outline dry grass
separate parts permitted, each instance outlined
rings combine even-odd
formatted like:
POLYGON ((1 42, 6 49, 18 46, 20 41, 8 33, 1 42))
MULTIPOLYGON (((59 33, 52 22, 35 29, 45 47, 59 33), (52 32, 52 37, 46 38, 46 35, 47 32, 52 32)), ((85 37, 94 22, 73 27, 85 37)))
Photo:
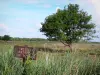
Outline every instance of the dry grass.
MULTIPOLYGON (((0 50, 4 50, 2 49, 7 50, 8 50, 12 48, 13 47, 15 46, 13 45, 21 45, 19 46, 27 45, 31 47, 35 47, 39 48, 37 47, 42 48, 49 48, 55 50, 65 50, 69 49, 69 47, 65 47, 62 43, 58 42, 54 42, 50 41, 52 42, 44 41, 32 41, 34 42, 28 41, 30 42, 26 41, 12 41, 8 42, 0 41, 0 50)), ((99 44, 95 43, 74 43, 72 46, 73 50, 91 50, 100 49, 100 44, 98 43, 99 44)))
POLYGON ((100 52, 100 44, 86 43, 74 43, 73 45, 73 49, 77 51, 70 52, 72 53, 67 52, 63 53, 54 53, 38 51, 37 56, 37 60, 35 61, 31 60, 27 60, 25 63, 25 66, 22 66, 22 61, 21 63, 19 59, 15 59, 15 58, 12 53, 12 49, 13 49, 14 45, 26 45, 34 47, 46 47, 54 49, 59 49, 57 50, 64 49, 64 50, 69 48, 67 47, 65 48, 62 43, 56 42, 43 42, 45 41, 38 42, 40 41, 32 42, 18 41, 8 42, 0 41, 0 75, 24 75, 22 74, 24 71, 25 75, 100 75, 100 56, 98 56, 100 52), (77 50, 78 48, 79 50, 79 51, 77 50), (25 71, 22 70, 24 69, 25 71), (10 50, 11 52, 9 52, 10 50))

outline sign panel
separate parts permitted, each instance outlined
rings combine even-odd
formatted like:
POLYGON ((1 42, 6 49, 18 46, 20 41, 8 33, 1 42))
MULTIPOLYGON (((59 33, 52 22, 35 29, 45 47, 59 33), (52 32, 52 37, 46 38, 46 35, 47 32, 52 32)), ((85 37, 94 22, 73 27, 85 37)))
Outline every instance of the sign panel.
POLYGON ((37 52, 35 48, 31 47, 26 46, 28 45, 22 46, 16 46, 18 45, 14 46, 14 56, 20 58, 25 58, 26 59, 29 55, 30 59, 35 60, 36 60, 36 56, 37 52))

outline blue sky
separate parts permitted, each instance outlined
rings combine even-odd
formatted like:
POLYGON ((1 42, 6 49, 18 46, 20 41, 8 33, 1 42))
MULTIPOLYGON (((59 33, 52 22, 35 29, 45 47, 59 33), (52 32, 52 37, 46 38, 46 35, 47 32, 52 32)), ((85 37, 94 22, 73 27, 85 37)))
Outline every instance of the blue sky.
MULTIPOLYGON (((93 17, 92 21, 97 25, 96 30, 97 30, 97 34, 99 34, 100 24, 99 26, 100 22, 100 9, 99 0, 0 0, 0 35, 8 34, 9 35, 13 37, 25 37, 42 38, 47 38, 42 34, 44 33, 39 32, 39 30, 41 26, 41 22, 43 22, 45 18, 46 17, 51 14, 56 12, 56 11, 58 8, 63 9, 65 5, 68 5, 70 3, 78 4, 80 5, 80 9, 84 9, 84 11, 86 11, 93 16, 93 17)), ((99 40, 100 41, 99 39, 94 39, 97 41, 99 40)))

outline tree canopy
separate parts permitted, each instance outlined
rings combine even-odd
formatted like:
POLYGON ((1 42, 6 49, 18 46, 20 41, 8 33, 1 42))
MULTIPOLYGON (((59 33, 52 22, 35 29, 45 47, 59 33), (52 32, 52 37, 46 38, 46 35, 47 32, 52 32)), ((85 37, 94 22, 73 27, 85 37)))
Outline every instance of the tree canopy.
POLYGON ((41 23, 42 27, 40 30, 40 32, 43 32, 45 36, 46 35, 49 39, 53 39, 60 40, 64 45, 69 46, 74 42, 78 42, 80 40, 84 38, 88 38, 88 39, 92 38, 92 37, 95 32, 95 25, 96 24, 92 23, 92 16, 88 14, 88 13, 84 11, 79 9, 79 5, 77 4, 69 4, 68 7, 64 7, 64 9, 63 10, 59 9, 56 13, 53 13, 53 14, 46 17, 44 22, 41 23))
POLYGON ((2 40, 7 41, 8 41, 12 38, 8 35, 4 35, 2 38, 2 40))

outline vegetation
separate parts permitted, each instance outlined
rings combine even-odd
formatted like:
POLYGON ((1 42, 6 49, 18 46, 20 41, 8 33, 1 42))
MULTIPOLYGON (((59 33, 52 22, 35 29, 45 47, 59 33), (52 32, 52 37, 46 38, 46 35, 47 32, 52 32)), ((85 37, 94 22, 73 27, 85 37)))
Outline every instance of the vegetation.
POLYGON ((42 38, 19 38, 17 37, 13 38, 13 36, 11 40, 14 41, 46 41, 46 39, 42 38))
POLYGON ((3 35, 5 36, 0 36, 0 40, 8 41, 12 38, 8 35, 3 35))
POLYGON ((27 59, 27 61, 26 61, 24 66, 23 67, 23 63, 18 59, 14 57, 11 50, 5 53, 2 53, 1 51, 0 56, 0 75, 24 75, 22 74, 27 75, 100 75, 100 61, 99 57, 91 57, 86 54, 85 54, 78 52, 67 53, 66 55, 66 53, 62 54, 56 53, 40 52, 38 52, 38 56, 36 61, 27 59))
POLYGON ((55 14, 51 15, 50 15, 46 18, 44 23, 42 23, 42 28, 39 30, 42 32, 48 37, 48 40, 47 39, 37 38, 27 38, 11 37, 8 35, 0 36, 0 75, 100 75, 100 43, 91 43, 87 42, 83 43, 83 38, 86 39, 86 38, 88 39, 92 38, 92 34, 95 33, 94 27, 95 29, 95 24, 94 24, 90 21, 92 17, 82 10, 79 10, 79 5, 75 4, 69 4, 67 9, 66 6, 63 10, 59 9, 55 14), (32 47, 37 50, 37 59, 35 60, 30 60, 30 58, 28 55, 24 65, 22 60, 16 57, 14 57, 13 50, 13 49, 15 45, 24 46, 24 45, 28 45, 28 47, 32 47), (64 47, 67 46, 69 46, 71 51, 73 47, 73 51, 71 52, 70 52, 68 47, 64 47), (82 40, 79 42, 77 41, 82 40), (51 41, 48 41, 49 39, 51 41), (62 45, 64 44, 65 46, 62 45), (73 42, 73 46, 72 44, 73 42), (3 40, 5 41, 2 41, 3 40), (76 43, 77 42, 79 43, 76 43))
POLYGON ((45 33, 43 34, 46 35, 49 39, 60 40, 65 46, 69 46, 71 50, 72 50, 71 46, 73 42, 76 42, 84 38, 87 38, 89 40, 93 35, 91 34, 95 33, 94 27, 95 29, 95 24, 91 22, 92 16, 90 15, 88 15, 88 13, 84 11, 79 9, 79 5, 75 4, 69 4, 67 8, 66 7, 62 10, 60 9, 55 13, 46 17, 44 23, 40 23, 42 24, 42 29, 41 27, 40 31, 45 33))
POLYGON ((15 37, 11 37, 8 35, 3 35, 5 36, 0 36, 0 40, 9 41, 47 41, 47 39, 41 38, 23 38, 15 37))
MULTIPOLYGON (((2 41, 4 42, 0 42, 0 75, 23 75, 24 72, 24 75, 72 75, 70 74, 75 75, 99 75, 100 73, 99 68, 100 70, 100 44, 88 43, 79 43, 72 45, 76 47, 74 47, 73 52, 65 52, 61 53, 57 52, 47 52, 49 51, 45 49, 44 51, 38 51, 37 55, 37 59, 35 60, 29 60, 28 57, 24 67, 22 61, 18 58, 14 57, 12 53, 13 53, 13 46, 16 45, 26 45, 26 44, 31 47, 49 47, 54 49, 55 51, 56 47, 59 51, 59 48, 63 45, 59 42, 51 42, 51 41, 47 43, 47 41, 35 41, 37 42, 31 41, 33 42, 25 41, 14 41, 10 42, 2 41), (95 54, 93 55, 88 55, 90 54, 95 54), (78 48, 78 49, 76 48, 77 46, 78 48), (95 56, 96 54, 96 58, 95 56), (46 43, 48 44, 45 44, 46 43)), ((68 49, 67 47, 66 49, 68 49)))
POLYGON ((0 40, 2 40, 2 36, 0 36, 0 40))

